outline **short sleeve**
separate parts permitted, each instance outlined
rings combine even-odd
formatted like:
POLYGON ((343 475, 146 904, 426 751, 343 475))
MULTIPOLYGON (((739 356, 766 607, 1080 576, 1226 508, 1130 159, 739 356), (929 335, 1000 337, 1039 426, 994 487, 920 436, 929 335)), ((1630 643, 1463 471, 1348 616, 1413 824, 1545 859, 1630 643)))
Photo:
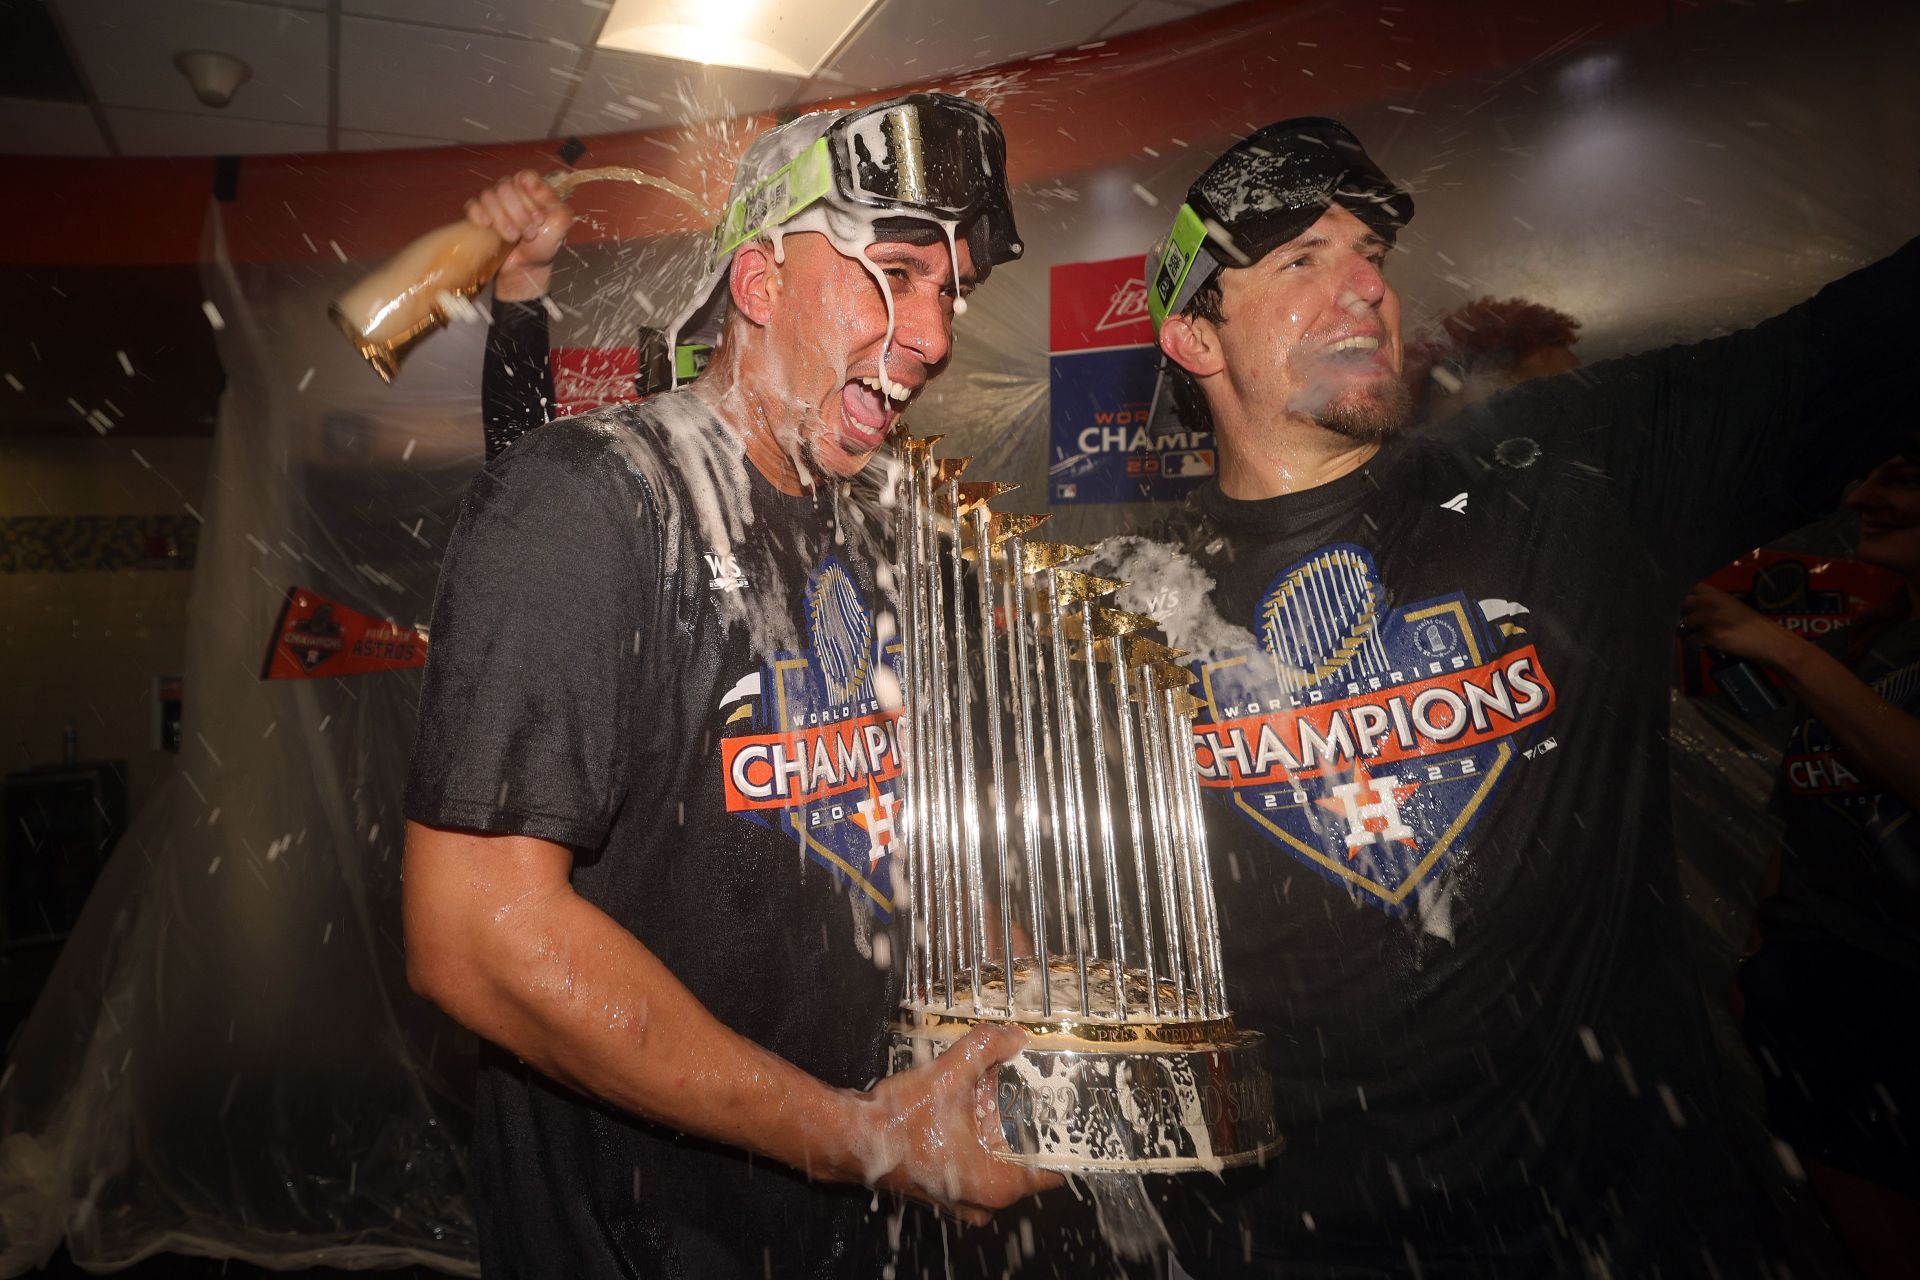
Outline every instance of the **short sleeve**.
POLYGON ((646 568, 651 506, 594 433, 572 423, 543 430, 481 473, 468 496, 445 554, 431 624, 428 658, 406 796, 406 816, 424 825, 533 836, 580 849, 602 844, 624 796, 627 684, 639 677, 633 602, 657 593, 658 568, 646 568))

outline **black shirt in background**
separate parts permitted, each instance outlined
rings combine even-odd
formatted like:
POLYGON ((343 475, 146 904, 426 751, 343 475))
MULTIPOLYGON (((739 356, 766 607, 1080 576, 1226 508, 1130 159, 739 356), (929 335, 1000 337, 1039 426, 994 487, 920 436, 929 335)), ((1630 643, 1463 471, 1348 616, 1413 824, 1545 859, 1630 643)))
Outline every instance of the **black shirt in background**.
POLYGON ((1265 1032, 1287 1148, 1268 1168, 1170 1186, 1181 1264, 1195 1276, 1558 1275, 1758 1276, 1775 1249, 1765 1204, 1732 1153, 1670 832, 1666 738, 1672 628, 1684 590, 1712 570, 1821 511, 1909 425, 1920 252, 1913 245, 1754 330, 1533 382, 1386 447, 1363 469, 1317 489, 1252 503, 1202 491, 1185 541, 1217 581, 1212 603, 1255 644, 1194 662, 1203 698, 1195 747, 1204 772, 1231 1007, 1242 1024, 1265 1032), (1367 748, 1313 748, 1301 742, 1300 721, 1331 737, 1339 719, 1367 748), (1260 753, 1263 723, 1293 754, 1260 753))
POLYGON ((495 300, 483 358, 481 392, 486 461, 490 462, 525 433, 546 423, 555 411, 555 392, 550 363, 550 327, 544 299, 525 302, 495 300))
MULTIPOLYGON (((1784 820, 1779 887, 1760 907, 1761 926, 1769 941, 1809 935, 1837 939, 1898 969, 1891 982, 1909 987, 1920 978, 1920 832, 1914 828, 1912 807, 1877 781, 1870 762, 1857 762, 1840 749, 1831 731, 1815 717, 1796 722, 1785 749, 1776 805, 1784 820)), ((1902 714, 1920 717, 1920 620, 1907 618, 1882 626, 1852 662, 1852 672, 1902 714)), ((1859 622, 1816 641, 1837 657, 1861 643, 1859 622)))

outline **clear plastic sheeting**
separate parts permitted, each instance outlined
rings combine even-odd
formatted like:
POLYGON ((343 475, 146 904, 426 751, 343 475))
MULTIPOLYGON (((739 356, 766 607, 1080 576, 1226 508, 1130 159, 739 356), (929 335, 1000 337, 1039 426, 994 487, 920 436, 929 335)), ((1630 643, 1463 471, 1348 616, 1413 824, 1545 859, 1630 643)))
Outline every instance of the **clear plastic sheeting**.
MULTIPOLYGON (((79 1264, 106 1269, 163 1250, 273 1263, 364 1267, 418 1262, 472 1272, 473 1225, 461 1191, 474 1042, 407 989, 399 929, 401 794, 419 673, 391 672, 349 680, 263 682, 257 678, 280 599, 296 583, 406 623, 426 620, 437 570, 437 551, 479 452, 470 394, 444 401, 426 376, 386 393, 325 323, 323 296, 307 274, 226 264, 216 215, 208 231, 207 298, 225 322, 218 336, 227 379, 194 588, 180 767, 120 844, 12 1054, 0 1151, 0 1273, 15 1275, 45 1259, 64 1237, 79 1264)), ((477 341, 476 331, 442 337, 442 350, 477 341)))
MULTIPOLYGON (((0 1276, 28 1271, 65 1239, 80 1264, 104 1270, 165 1249, 285 1266, 423 1264, 471 1273, 475 1251, 463 1166, 474 1042, 407 989, 398 914, 403 786, 419 673, 264 683, 257 676, 283 592, 297 584, 404 625, 428 623, 439 554, 482 451, 477 401, 482 328, 460 323, 422 344, 385 388, 325 320, 326 300, 372 264, 227 265, 216 218, 209 226, 207 291, 228 376, 194 588, 178 772, 125 836, 8 1061, 0 1104, 0 1276)), ((1574 40, 1530 64, 1457 77, 1400 48, 1413 87, 1393 103, 1354 104, 1340 95, 1341 61, 1316 54, 1332 24, 1378 25, 1378 8, 1355 4, 1278 6, 1266 39, 1208 50, 1222 81, 1266 76, 1278 115, 1339 114, 1389 174, 1413 187, 1421 211, 1392 258, 1410 329, 1480 294, 1527 297, 1581 319, 1585 360, 1730 329, 1780 310, 1910 236, 1920 191, 1913 159, 1920 126, 1907 51, 1920 46, 1920 10, 1876 0, 1858 4, 1710 6, 1601 44, 1574 40)), ((1047 267, 1141 253, 1164 231, 1201 160, 1260 120, 1221 117, 1199 100, 1145 135, 1136 161, 1048 176, 1022 171, 1022 138, 1008 131, 1025 260, 996 270, 957 323, 953 365, 910 415, 918 432, 947 434, 942 453, 974 456, 970 474, 1022 483, 999 507, 1042 511, 1047 490, 1047 267)), ((1769 840, 1763 810, 1774 764, 1764 744, 1718 714, 1683 707, 1675 724, 1677 836, 1692 900, 1715 942, 1704 962, 1730 970, 1769 840)), ((665 327, 700 271, 700 238, 594 244, 561 258, 557 345, 631 345, 638 325, 665 327)), ((1099 129, 1161 71, 1153 53, 1133 61, 1088 57, 1031 64, 974 85, 976 97, 1044 105, 1064 132, 1099 129)), ((1152 509, 1082 506, 1057 513, 1048 535, 1086 544, 1149 523, 1152 509)), ((421 209, 422 232, 452 212, 421 209)))

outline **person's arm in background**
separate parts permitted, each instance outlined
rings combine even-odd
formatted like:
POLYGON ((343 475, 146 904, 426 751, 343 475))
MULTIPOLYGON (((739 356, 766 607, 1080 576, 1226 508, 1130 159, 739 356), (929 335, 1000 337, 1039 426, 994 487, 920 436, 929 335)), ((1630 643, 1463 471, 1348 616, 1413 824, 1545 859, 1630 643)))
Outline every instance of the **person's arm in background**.
POLYGON ((1725 592, 1703 584, 1690 591, 1682 609, 1682 623, 1697 641, 1737 656, 1761 662, 1780 674, 1808 714, 1828 730, 1852 767, 1869 776, 1910 805, 1920 806, 1920 720, 1891 704, 1829 652, 1774 623, 1725 592))
POLYGON ((551 282, 552 264, 574 219, 569 208, 537 174, 526 169, 494 184, 466 203, 466 216, 473 224, 491 228, 515 246, 494 279, 494 303, 483 363, 481 392, 486 459, 492 459, 526 432, 545 424, 552 414, 555 396, 549 360, 550 340, 546 296, 551 282))
POLYGON ((1865 474, 1912 426, 1912 405, 1920 389, 1920 308, 1920 241, 1911 241, 1883 259, 1827 285, 1807 301, 1748 329, 1710 340, 1610 360, 1563 375, 1539 378, 1461 411, 1446 430, 1483 442, 1494 475, 1502 442, 1524 436, 1541 447, 1537 466, 1561 468, 1572 482, 1562 498, 1611 500, 1627 512, 1646 549, 1680 590, 1744 553, 1832 509, 1847 481, 1865 474))

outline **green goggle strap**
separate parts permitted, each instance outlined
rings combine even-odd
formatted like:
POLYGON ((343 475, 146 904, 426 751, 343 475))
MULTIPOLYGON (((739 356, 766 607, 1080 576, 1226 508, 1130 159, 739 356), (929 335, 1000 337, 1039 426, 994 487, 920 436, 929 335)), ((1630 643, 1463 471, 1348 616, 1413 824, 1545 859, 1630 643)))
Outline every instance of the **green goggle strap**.
POLYGON ((713 347, 702 344, 681 344, 674 349, 674 376, 676 384, 683 384, 694 380, 705 369, 713 347))
POLYGON ((1177 303, 1183 301, 1182 290, 1201 253, 1207 232, 1202 220, 1190 204, 1183 203, 1167 238, 1165 251, 1154 279, 1149 282, 1147 303, 1156 334, 1177 303))
POLYGON ((831 193, 834 185, 828 139, 824 136, 730 205, 719 227, 715 229, 715 259, 731 253, 738 246, 799 214, 813 203, 831 193))

